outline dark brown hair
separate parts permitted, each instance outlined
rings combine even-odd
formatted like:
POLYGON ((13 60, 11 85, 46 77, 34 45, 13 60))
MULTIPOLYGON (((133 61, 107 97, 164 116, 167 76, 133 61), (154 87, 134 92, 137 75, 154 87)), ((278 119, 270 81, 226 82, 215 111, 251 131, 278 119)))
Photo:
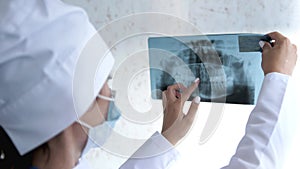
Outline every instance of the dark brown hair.
POLYGON ((19 153, 14 145, 12 141, 3 128, 0 125, 0 168, 3 169, 29 169, 32 163, 33 152, 30 152, 22 156, 19 153))

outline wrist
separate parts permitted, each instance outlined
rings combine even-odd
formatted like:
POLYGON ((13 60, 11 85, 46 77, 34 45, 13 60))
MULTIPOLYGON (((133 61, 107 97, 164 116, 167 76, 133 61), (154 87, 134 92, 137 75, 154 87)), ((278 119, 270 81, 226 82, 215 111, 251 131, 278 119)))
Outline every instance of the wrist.
POLYGON ((175 135, 173 135, 166 131, 165 131, 161 133, 163 137, 164 136, 174 147, 178 141, 174 136, 175 135))

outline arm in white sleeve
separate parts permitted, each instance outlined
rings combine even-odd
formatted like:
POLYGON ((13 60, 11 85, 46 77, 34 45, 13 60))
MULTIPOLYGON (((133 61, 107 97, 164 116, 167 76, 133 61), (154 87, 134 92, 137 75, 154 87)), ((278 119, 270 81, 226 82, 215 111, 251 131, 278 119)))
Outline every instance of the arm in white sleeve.
POLYGON ((174 148, 172 144, 167 141, 160 133, 157 132, 151 136, 124 164, 119 168, 122 169, 165 169, 170 168, 171 164, 174 163, 177 158, 179 154, 174 148))
POLYGON ((277 73, 270 73, 265 77, 256 107, 254 109, 250 115, 246 127, 246 131, 244 136, 238 146, 235 155, 232 157, 228 166, 223 167, 223 169, 272 169, 281 168, 283 160, 285 156, 286 150, 291 140, 293 133, 289 131, 291 126, 289 124, 292 117, 288 116, 292 114, 282 107, 285 96, 289 76, 277 73))

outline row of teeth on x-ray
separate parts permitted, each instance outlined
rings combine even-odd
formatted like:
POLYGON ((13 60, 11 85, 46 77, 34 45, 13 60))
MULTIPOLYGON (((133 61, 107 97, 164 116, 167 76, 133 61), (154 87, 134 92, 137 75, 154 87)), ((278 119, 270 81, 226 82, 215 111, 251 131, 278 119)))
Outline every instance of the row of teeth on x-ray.
MULTIPOLYGON (((173 62, 175 60, 163 62, 161 66, 167 69, 167 72, 174 78, 177 83, 182 83, 186 86, 191 84, 195 77, 200 77, 201 81, 199 88, 200 97, 207 99, 213 99, 220 98, 233 94, 233 88, 235 82, 241 80, 244 78, 243 67, 243 62, 239 59, 234 56, 230 55, 223 54, 219 51, 217 51, 213 48, 206 45, 200 46, 197 42, 193 46, 193 50, 189 49, 182 50, 178 55, 184 62, 190 64, 182 65, 173 62), (215 59, 220 59, 220 61, 215 63, 215 59), (223 65, 219 63, 222 61, 223 65)), ((197 92, 195 95, 199 95, 197 92)))
POLYGON ((200 77, 201 81, 200 85, 199 86, 200 97, 202 98, 209 99, 214 99, 224 97, 233 93, 232 86, 233 88, 233 78, 231 77, 226 77, 227 72, 225 71, 230 71, 229 67, 212 64, 207 64, 199 63, 197 64, 192 64, 187 67, 184 68, 188 69, 186 71, 181 69, 178 70, 179 72, 175 74, 174 79, 179 82, 183 83, 186 86, 190 85, 192 81, 193 81, 195 76, 200 77), (195 75, 189 76, 188 76, 191 72, 195 75))

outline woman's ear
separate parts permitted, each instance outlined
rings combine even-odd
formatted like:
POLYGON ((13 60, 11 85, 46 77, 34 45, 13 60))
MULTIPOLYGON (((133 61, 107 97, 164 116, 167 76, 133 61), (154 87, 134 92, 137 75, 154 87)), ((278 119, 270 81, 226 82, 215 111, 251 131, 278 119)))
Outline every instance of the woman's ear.
POLYGON ((100 91, 99 94, 104 96, 111 97, 111 91, 108 85, 107 80, 103 85, 103 86, 100 91))
POLYGON ((99 102, 98 99, 95 99, 94 101, 86 112, 80 118, 80 120, 93 127, 100 124, 104 122, 106 118, 102 112, 101 106, 102 104, 102 102, 99 102))

